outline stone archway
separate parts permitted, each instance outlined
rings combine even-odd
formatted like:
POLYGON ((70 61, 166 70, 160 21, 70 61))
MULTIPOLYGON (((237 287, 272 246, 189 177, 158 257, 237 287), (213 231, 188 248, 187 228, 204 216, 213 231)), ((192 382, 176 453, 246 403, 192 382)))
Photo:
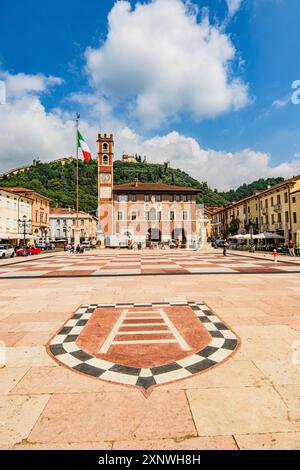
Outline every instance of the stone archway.
POLYGON ((150 242, 160 242, 161 240, 161 231, 159 229, 155 228, 150 228, 147 233, 147 237, 150 242))
POLYGON ((178 240, 184 245, 185 245, 187 241, 185 231, 183 228, 174 228, 172 232, 172 239, 174 240, 178 240))

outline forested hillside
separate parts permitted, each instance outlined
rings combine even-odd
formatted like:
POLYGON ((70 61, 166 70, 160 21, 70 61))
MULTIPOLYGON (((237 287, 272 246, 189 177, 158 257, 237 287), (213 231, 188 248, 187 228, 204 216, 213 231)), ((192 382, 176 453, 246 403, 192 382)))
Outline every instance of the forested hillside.
MULTIPOLYGON (((76 196, 76 161, 67 162, 63 165, 58 161, 46 163, 39 163, 35 166, 32 166, 23 172, 12 174, 2 177, 0 183, 2 187, 8 187, 21 186, 35 190, 52 199, 52 206, 57 207, 74 207, 76 196)), ((207 183, 201 183, 187 174, 178 169, 169 168, 165 168, 164 165, 144 163, 128 163, 120 161, 114 161, 114 183, 119 184, 132 181, 136 178, 143 182, 161 182, 167 184, 199 188, 198 203, 203 202, 208 206, 220 206, 226 203, 226 199, 222 196, 208 187, 207 183)), ((95 213, 97 208, 97 163, 94 159, 88 165, 79 160, 79 201, 80 209, 88 212, 95 213)))

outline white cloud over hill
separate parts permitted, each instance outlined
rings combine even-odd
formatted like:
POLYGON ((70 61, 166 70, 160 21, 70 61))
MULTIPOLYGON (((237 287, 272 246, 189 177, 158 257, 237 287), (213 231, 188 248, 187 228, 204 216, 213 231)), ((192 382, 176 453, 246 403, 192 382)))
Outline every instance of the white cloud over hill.
MULTIPOLYGON (((98 94, 108 96, 115 106, 126 106, 130 116, 139 120, 143 127, 156 128, 167 119, 176 117, 179 113, 188 113, 195 119, 213 117, 230 110, 243 108, 249 101, 247 86, 238 76, 234 76, 231 66, 237 55, 230 38, 222 29, 209 23, 208 16, 204 14, 199 21, 195 8, 189 2, 185 3, 181 0, 154 0, 149 4, 137 4, 133 10, 128 1, 117 1, 110 12, 108 20, 108 34, 106 40, 96 48, 88 48, 85 53, 86 61, 86 70, 91 84, 98 94)), ((232 3, 231 10, 235 7, 232 3)))
MULTIPOLYGON (((71 98, 89 105, 91 109, 91 115, 96 111, 98 116, 105 120, 106 126, 104 131, 114 133, 115 141, 115 158, 120 158, 122 152, 137 153, 148 156, 148 162, 161 162, 170 159, 172 167, 182 169, 201 181, 207 181, 213 188, 228 189, 261 177, 276 176, 281 175, 287 177, 300 173, 300 159, 296 157, 290 162, 272 166, 270 155, 248 149, 237 152, 216 151, 212 149, 204 149, 194 138, 182 135, 175 131, 163 135, 145 139, 123 123, 113 118, 110 114, 110 109, 105 102, 98 102, 93 96, 85 95, 76 95, 71 98)), ((0 127, 1 131, 0 150, 1 172, 28 163, 38 155, 43 162, 74 154, 74 117, 58 108, 50 112, 46 111, 41 101, 41 94, 50 92, 52 86, 61 83, 59 79, 19 74, 15 76, 6 73, 8 83, 14 83, 13 87, 9 86, 9 98, 6 105, 0 106, 0 127), (20 79, 22 84, 17 84, 20 79)), ((82 131, 93 151, 96 156, 96 141, 99 128, 97 122, 82 120, 81 125, 82 131)))

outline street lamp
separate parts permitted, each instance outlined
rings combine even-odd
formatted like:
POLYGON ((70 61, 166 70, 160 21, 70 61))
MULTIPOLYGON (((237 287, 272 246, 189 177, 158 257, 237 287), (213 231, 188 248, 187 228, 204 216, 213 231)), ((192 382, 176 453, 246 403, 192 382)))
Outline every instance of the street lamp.
POLYGON ((67 241, 69 244, 70 242, 70 230, 71 230, 69 226, 65 223, 63 227, 64 237, 67 241))
POLYGON ((254 252, 253 237, 253 225, 252 218, 250 218, 249 221, 249 225, 250 241, 250 252, 252 253, 254 252))
POLYGON ((23 243, 24 249, 26 246, 26 235, 29 234, 30 234, 30 232, 32 221, 31 219, 27 220, 27 216, 25 215, 21 218, 23 219, 19 219, 18 222, 20 233, 24 234, 23 235, 23 243))

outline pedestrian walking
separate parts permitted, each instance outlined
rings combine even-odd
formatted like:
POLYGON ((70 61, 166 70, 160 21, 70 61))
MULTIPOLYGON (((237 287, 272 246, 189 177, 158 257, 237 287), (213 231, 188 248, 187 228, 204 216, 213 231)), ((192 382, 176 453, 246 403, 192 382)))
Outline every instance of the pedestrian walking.
POLYGON ((274 264, 275 263, 277 263, 278 256, 278 252, 276 248, 274 248, 273 253, 274 264))
POLYGON ((289 242, 288 246, 289 250, 289 254, 291 257, 295 257, 295 245, 292 239, 289 242))
POLYGON ((227 256, 227 250, 229 246, 227 239, 225 239, 223 245, 223 255, 226 256, 227 256))
POLYGON ((80 253, 80 246, 81 245, 77 244, 76 249, 76 253, 80 253))

